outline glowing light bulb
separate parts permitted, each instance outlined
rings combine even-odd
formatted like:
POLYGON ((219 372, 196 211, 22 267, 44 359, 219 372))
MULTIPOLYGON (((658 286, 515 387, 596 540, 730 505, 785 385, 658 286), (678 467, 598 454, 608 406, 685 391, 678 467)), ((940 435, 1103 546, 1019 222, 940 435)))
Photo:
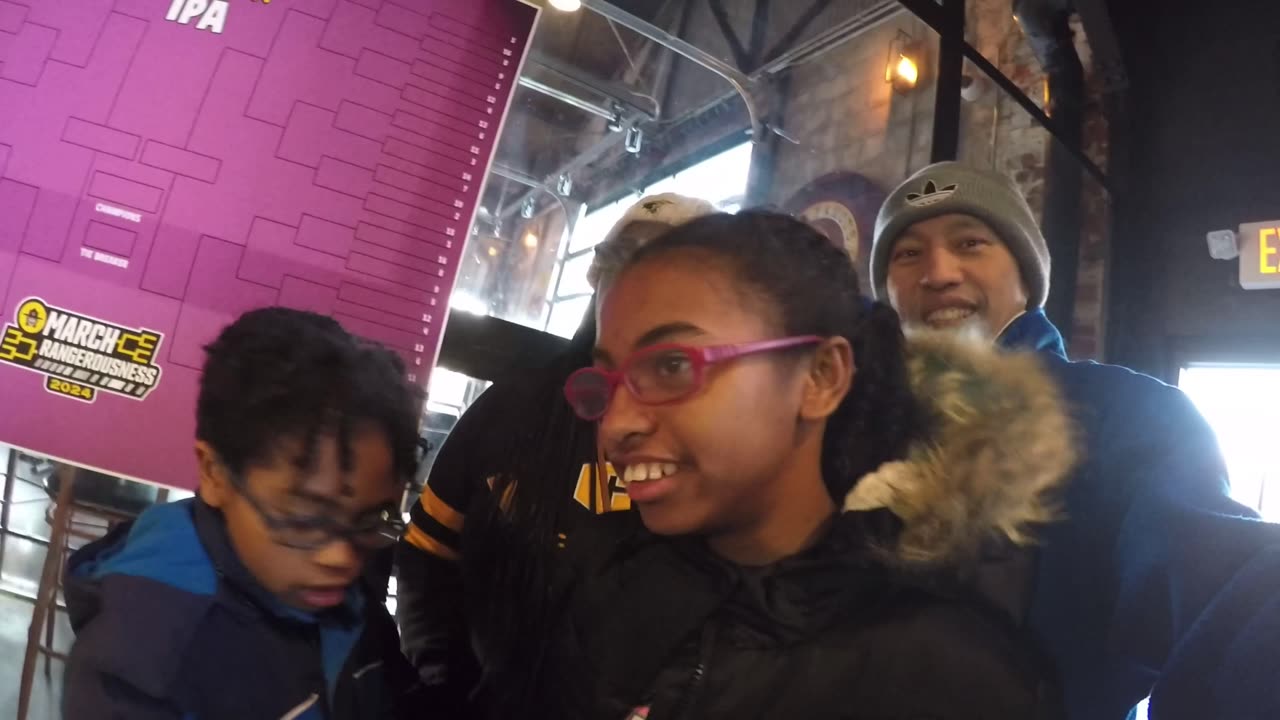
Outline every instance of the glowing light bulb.
POLYGON ((898 80, 904 85, 908 87, 914 87, 918 81, 919 75, 919 71, 915 61, 905 55, 900 55, 900 58, 896 66, 895 70, 898 80))
POLYGON ((537 247, 540 239, 533 233, 527 233, 522 240, 526 248, 533 249, 537 247))

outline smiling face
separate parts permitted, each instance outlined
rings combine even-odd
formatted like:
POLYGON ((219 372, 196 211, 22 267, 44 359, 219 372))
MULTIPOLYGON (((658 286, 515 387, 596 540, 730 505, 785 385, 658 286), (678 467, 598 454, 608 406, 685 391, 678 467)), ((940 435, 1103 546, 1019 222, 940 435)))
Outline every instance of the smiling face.
MULTIPOLYGON (((715 547, 717 537, 769 534, 778 539, 797 527, 823 522, 832 507, 820 474, 821 441, 826 419, 848 391, 852 370, 846 341, 840 339, 798 351, 757 353, 709 366, 701 390, 675 404, 651 405, 640 403, 625 386, 617 389, 599 426, 602 449, 628 484, 628 492, 648 528, 661 535, 704 533, 715 547), (834 370, 821 359, 836 356, 834 370)), ((709 254, 686 250, 665 253, 623 271, 601 305, 596 365, 613 370, 639 350, 666 343, 705 347, 773 339, 785 334, 767 300, 741 290, 709 254)))
POLYGON ((960 214, 949 214, 915 224, 907 229, 895 242, 890 253, 887 281, 889 300, 908 327, 974 332, 993 341, 1013 319, 1026 310, 1028 299, 1016 260, 994 230, 976 217, 960 214))

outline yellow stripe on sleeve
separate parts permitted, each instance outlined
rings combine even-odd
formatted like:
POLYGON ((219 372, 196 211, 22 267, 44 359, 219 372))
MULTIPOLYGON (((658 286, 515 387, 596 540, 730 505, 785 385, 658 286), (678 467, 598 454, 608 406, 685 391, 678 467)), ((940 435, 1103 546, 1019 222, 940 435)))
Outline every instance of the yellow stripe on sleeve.
POLYGON ((446 560, 455 561, 460 560, 457 552, 429 535, 416 526, 410 525, 404 538, 407 542, 421 550, 446 560))
POLYGON ((436 495, 428 484, 421 493, 420 500, 421 505, 428 515, 445 527, 457 533, 461 533, 464 525, 465 516, 450 506, 436 495))

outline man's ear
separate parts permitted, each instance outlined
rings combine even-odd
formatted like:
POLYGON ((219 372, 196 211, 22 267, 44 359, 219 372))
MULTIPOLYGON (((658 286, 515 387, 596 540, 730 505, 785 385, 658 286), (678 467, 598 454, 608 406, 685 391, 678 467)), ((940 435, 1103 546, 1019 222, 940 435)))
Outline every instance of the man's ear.
POLYGON ((199 480, 198 494, 205 503, 215 508, 222 508, 226 503, 232 492, 227 474, 216 451, 206 441, 197 441, 194 448, 197 459, 199 480))
POLYGON ((815 421, 828 418, 833 414, 850 391, 856 370, 852 347, 846 338, 838 336, 825 340, 818 348, 812 358, 800 412, 802 419, 815 421))

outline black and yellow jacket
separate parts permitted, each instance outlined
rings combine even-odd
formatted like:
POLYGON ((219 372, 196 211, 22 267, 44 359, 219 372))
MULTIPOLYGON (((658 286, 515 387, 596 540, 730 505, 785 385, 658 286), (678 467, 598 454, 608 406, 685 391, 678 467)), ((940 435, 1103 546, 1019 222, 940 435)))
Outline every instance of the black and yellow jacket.
MULTIPOLYGON (((422 496, 412 509, 409 531, 397 550, 398 601, 397 612, 404 650, 430 689, 434 706, 453 712, 462 711, 479 680, 485 649, 476 627, 485 604, 512 602, 508 597, 490 598, 485 589, 465 580, 491 571, 490 561, 474 549, 475 535, 489 532, 482 523, 495 502, 495 479, 512 471, 510 444, 536 427, 544 438, 570 443, 570 459, 561 470, 547 473, 537 481, 556 485, 543 491, 547 496, 560 498, 555 531, 546 533, 545 543, 562 545, 583 520, 602 513, 630 510, 630 500, 610 467, 598 459, 593 424, 574 419, 570 413, 531 413, 532 397, 558 397, 569 368, 558 365, 524 374, 517 382, 497 383, 477 399, 455 426, 435 460, 422 496), (548 428, 547 423, 561 423, 563 427, 548 428)), ((528 544, 512 543, 504 551, 515 556, 529 551, 528 544)))

